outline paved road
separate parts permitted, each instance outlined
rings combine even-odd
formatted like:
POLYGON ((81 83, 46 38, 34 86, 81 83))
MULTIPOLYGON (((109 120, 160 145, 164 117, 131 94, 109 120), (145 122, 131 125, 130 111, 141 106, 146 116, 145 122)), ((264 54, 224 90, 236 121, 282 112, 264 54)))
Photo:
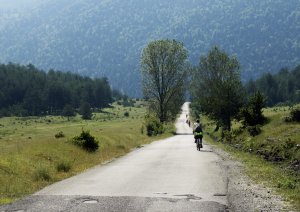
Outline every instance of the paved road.
POLYGON ((102 211, 203 211, 207 212, 214 211, 227 211, 227 179, 225 171, 219 165, 220 158, 215 154, 205 142, 203 150, 197 151, 191 134, 191 130, 186 123, 186 117, 189 112, 187 102, 182 108, 183 112, 179 118, 176 125, 178 135, 173 137, 152 143, 134 151, 123 157, 102 166, 98 166, 74 177, 70 178, 47 187, 33 195, 17 202, 11 205, 1 206, 0 211, 102 211))

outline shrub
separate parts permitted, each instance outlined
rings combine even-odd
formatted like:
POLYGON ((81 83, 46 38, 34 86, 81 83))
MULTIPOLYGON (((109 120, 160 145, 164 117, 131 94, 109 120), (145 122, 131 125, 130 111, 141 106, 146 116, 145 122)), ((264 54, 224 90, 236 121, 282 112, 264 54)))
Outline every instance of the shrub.
POLYGON ((82 131, 80 135, 73 138, 72 141, 74 144, 82 148, 87 151, 91 152, 95 152, 99 147, 99 142, 87 131, 82 130, 82 131))
POLYGON ((49 171, 46 167, 40 166, 35 170, 34 175, 34 179, 37 181, 41 180, 48 181, 52 178, 51 177, 49 171))
POLYGON ((66 172, 70 171, 71 167, 70 163, 68 162, 62 161, 58 163, 57 162, 56 169, 58 172, 63 172, 61 171, 66 172))
POLYGON ((127 110, 124 114, 125 117, 129 117, 129 112, 127 110))
POLYGON ((291 149, 295 147, 297 147, 297 142, 296 141, 289 138, 287 138, 284 142, 284 144, 286 149, 291 149))
POLYGON ((233 129, 232 128, 232 133, 237 136, 243 133, 244 129, 240 127, 241 128, 233 129))
POLYGON ((247 130, 251 136, 254 136, 252 137, 259 135, 261 132, 261 126, 259 125, 255 125, 257 126, 249 126, 248 125, 247 130))
POLYGON ((283 118, 284 121, 287 122, 300 122, 300 108, 292 108, 292 109, 289 116, 283 118))
POLYGON ((64 133, 61 131, 59 132, 56 134, 55 133, 55 138, 60 138, 65 137, 64 133))
POLYGON ((225 130, 223 131, 222 132, 222 141, 226 143, 230 143, 229 144, 233 143, 236 138, 234 134, 230 131, 226 130, 225 130))
POLYGON ((148 137, 149 136, 154 136, 160 134, 162 134, 164 132, 164 128, 162 123, 160 121, 156 116, 151 114, 147 114, 145 117, 145 125, 148 137))
POLYGON ((283 120, 286 122, 293 122, 293 120, 291 116, 285 116, 287 117, 283 117, 283 120))
POLYGON ((300 122, 300 108, 294 108, 293 110, 292 108, 291 114, 290 112, 291 118, 292 120, 298 122, 300 122))

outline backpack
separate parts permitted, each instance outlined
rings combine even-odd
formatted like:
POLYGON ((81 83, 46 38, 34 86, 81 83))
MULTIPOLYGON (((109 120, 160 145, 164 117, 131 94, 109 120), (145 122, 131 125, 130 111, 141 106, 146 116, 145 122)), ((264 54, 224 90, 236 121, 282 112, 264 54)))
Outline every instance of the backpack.
POLYGON ((202 132, 202 129, 200 125, 198 125, 195 130, 195 132, 200 133, 198 132, 202 132))
POLYGON ((203 136, 203 132, 201 126, 197 126, 194 132, 194 138, 196 139, 204 137, 203 136))

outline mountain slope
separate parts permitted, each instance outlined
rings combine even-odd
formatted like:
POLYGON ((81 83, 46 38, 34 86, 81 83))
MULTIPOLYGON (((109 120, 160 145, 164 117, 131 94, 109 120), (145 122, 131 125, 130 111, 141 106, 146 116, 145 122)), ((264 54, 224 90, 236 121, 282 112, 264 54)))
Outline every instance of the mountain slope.
POLYGON ((241 63, 244 79, 259 76, 262 72, 276 71, 283 67, 293 67, 300 63, 300 2, 296 0, 255 0, 251 1, 237 0, 192 0, 188 1, 184 0, 77 0, 73 1, 65 0, 48 0, 29 11, 3 11, 0 16, 0 62, 32 63, 38 67, 45 69, 51 68, 76 72, 91 76, 107 76, 113 86, 123 90, 131 95, 140 95, 139 74, 139 61, 141 52, 150 40, 166 38, 175 39, 183 42, 189 51, 192 63, 197 64, 200 56, 205 54, 214 45, 218 45, 230 54, 236 54, 241 63))

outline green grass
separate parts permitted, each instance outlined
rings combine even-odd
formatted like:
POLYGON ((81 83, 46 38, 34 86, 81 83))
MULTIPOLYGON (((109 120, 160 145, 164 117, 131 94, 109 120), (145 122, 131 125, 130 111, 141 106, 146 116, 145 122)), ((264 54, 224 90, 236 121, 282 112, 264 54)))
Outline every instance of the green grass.
MULTIPOLYGON (((250 136, 246 130, 242 131, 235 137, 235 141, 228 143, 220 142, 221 132, 213 132, 216 125, 205 116, 201 120, 205 126, 205 131, 211 135, 204 137, 207 141, 222 148, 231 154, 236 159, 245 164, 246 172, 255 182, 260 183, 271 188, 287 200, 293 204, 296 210, 300 211, 300 173, 289 168, 292 161, 296 160, 300 160, 300 149, 296 147, 296 144, 300 145, 300 123, 288 123, 284 122, 284 117, 288 116, 290 111, 289 107, 277 107, 273 108, 264 109, 264 115, 268 118, 269 122, 263 126, 261 134, 255 137, 250 136), (283 159, 279 161, 271 160, 260 153, 259 152, 261 151, 282 156, 283 159)), ((233 130, 239 131, 241 124, 236 121, 233 125, 233 130)))
POLYGON ((56 166, 56 170, 59 172, 63 171, 64 172, 69 172, 71 168, 71 166, 70 162, 63 161, 59 161, 61 162, 58 162, 56 166))
POLYGON ((93 120, 84 121, 78 116, 70 119, 69 122, 67 118, 56 116, 21 118, 16 117, 0 118, 0 204, 5 204, 30 194, 52 183, 77 174, 89 168, 125 154, 137 147, 149 143, 154 140, 171 135, 169 132, 159 137, 149 137, 141 133, 141 129, 146 109, 142 107, 130 107, 125 108, 115 104, 113 108, 109 108, 94 114, 93 120), (100 148, 94 153, 90 153, 72 144, 70 140, 81 133, 82 129, 89 131, 99 142, 100 148), (64 137, 55 138, 59 132, 63 133, 64 137), (123 115, 127 110, 129 114, 128 118, 123 115))

